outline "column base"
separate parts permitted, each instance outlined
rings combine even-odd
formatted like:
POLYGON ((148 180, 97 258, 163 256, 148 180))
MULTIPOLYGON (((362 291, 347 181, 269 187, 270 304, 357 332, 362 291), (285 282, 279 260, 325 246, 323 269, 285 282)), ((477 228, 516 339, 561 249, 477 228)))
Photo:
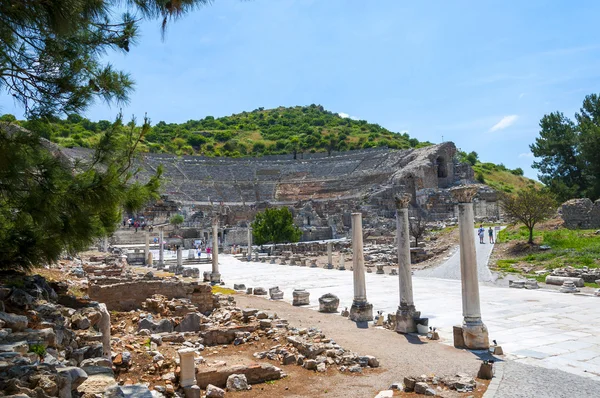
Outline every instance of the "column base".
POLYGON ((417 320, 420 319, 420 312, 415 310, 415 306, 408 306, 404 307, 400 306, 396 313, 396 322, 395 331, 399 333, 417 333, 417 320))
POLYGON ((489 341, 488 330, 481 320, 477 321, 463 322, 462 328, 463 334, 464 346, 469 349, 476 350, 489 350, 489 341))
POLYGON ((217 272, 211 272, 210 275, 210 281, 212 285, 219 284, 220 284, 221 280, 221 274, 217 272))
POLYGON ((333 264, 327 264, 322 268, 327 269, 334 269, 334 268, 333 264))
POLYGON ((349 319, 356 322, 364 322, 373 320, 373 305, 365 301, 358 301, 354 300, 350 310, 349 319))

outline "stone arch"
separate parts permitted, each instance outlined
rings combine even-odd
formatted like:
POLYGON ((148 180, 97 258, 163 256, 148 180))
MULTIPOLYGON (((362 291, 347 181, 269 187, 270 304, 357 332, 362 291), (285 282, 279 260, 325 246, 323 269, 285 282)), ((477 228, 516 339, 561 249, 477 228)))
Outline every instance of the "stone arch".
POLYGON ((438 178, 447 178, 448 176, 448 167, 446 159, 442 156, 438 156, 436 159, 436 163, 437 175, 438 178))

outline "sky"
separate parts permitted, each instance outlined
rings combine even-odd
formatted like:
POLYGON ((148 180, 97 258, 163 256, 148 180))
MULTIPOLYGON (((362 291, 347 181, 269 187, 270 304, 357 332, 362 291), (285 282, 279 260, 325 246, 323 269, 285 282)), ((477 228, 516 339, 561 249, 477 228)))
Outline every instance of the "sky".
MULTIPOLYGON (((436 0, 424 2, 397 0, 215 0, 212 5, 201 8, 169 25, 165 39, 161 39, 159 20, 143 22, 138 44, 128 54, 108 53, 105 61, 131 74, 136 83, 136 89, 127 105, 122 107, 124 115, 149 116, 152 121, 180 122, 212 116, 219 117, 263 107, 321 104, 328 110, 378 124, 390 130, 433 142, 452 141, 462 150, 477 152, 481 160, 522 168, 528 177, 536 178, 529 146, 539 134, 539 118, 548 113, 559 110, 571 118, 579 109, 585 95, 600 92, 600 32, 597 28, 600 2, 584 0, 573 2, 553 0, 451 1, 436 0)), ((97 102, 84 115, 92 120, 113 119, 121 107, 97 102)), ((2 91, 0 95, 0 112, 22 116, 22 109, 12 102, 10 95, 2 91)))

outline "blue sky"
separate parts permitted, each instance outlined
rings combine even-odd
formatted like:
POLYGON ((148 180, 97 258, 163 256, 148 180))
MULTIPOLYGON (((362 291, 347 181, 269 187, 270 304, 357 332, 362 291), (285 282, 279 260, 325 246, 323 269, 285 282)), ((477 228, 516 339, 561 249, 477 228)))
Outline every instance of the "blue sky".
MULTIPOLYGON (((208 116, 222 116, 262 107, 320 104, 329 110, 377 123, 395 132, 407 132, 418 139, 439 142, 443 139, 454 141, 462 150, 478 152, 482 160, 523 168, 529 177, 536 176, 528 146, 537 137, 539 119, 545 114, 559 109, 570 117, 578 110, 585 95, 600 91, 600 44, 597 17, 600 13, 600 1, 451 1, 265 0, 216 0, 212 6, 202 8, 170 25, 165 40, 161 40, 158 20, 143 24, 139 42, 128 55, 108 54, 108 59, 117 67, 131 73, 136 82, 136 90, 123 112, 141 118, 146 112, 153 121, 181 122, 208 116)), ((119 108, 97 103, 85 115, 92 120, 113 119, 119 108)), ((0 109, 5 113, 22 114, 6 93, 0 93, 0 109)))

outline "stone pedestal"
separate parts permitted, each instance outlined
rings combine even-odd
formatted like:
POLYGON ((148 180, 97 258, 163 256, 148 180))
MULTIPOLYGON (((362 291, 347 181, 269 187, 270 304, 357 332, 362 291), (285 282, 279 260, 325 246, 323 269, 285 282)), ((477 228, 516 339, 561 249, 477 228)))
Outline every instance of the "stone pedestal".
POLYGON ((340 258, 339 263, 338 270, 345 270, 345 264, 344 255, 342 254, 340 254, 340 258))
POLYGON ((398 275, 397 269, 396 268, 392 268, 390 271, 389 275, 396 276, 398 275))
POLYGON ((315 259, 311 259, 310 262, 310 267, 314 268, 318 267, 317 264, 317 260, 315 259))
POLYGON ((188 257, 187 255, 188 260, 191 260, 195 259, 195 250, 193 249, 189 249, 188 252, 188 257))
POLYGON ((324 295, 319 298, 319 312, 330 313, 336 313, 339 305, 339 298, 330 293, 324 295))
POLYGON ((270 298, 273 300, 278 300, 283 299, 284 293, 284 292, 280 290, 278 286, 276 287, 270 288, 269 291, 270 298))
POLYGON ((272 264, 276 264, 276 260, 273 256, 273 258, 271 258, 269 263, 272 264))
POLYGON ((565 281, 560 289, 560 292, 567 293, 574 293, 579 292, 579 290, 572 281, 565 281))
POLYGON ((295 258, 294 257, 290 258, 290 260, 289 265, 291 266, 295 266, 297 265, 296 262, 295 258))
POLYGON ((305 267, 307 265, 307 261, 306 259, 302 259, 301 258, 300 263, 299 265, 303 267, 305 267))
POLYGON ((147 266, 152 267, 154 264, 153 260, 153 256, 152 252, 149 252, 147 257, 146 262, 147 266))
POLYGON ((294 289, 293 294, 293 303, 292 303, 294 306, 309 305, 309 299, 310 293, 308 292, 304 289, 294 289))
POLYGON ((353 273, 354 299, 350 311, 349 318, 356 322, 373 321, 373 312, 372 304, 367 302, 363 246, 362 223, 362 213, 352 213, 352 238, 353 260, 353 273))
POLYGON ((185 348, 183 349, 179 349, 178 351, 180 362, 180 386, 185 388, 196 384, 195 365, 194 357, 195 355, 195 349, 189 348, 185 348))
POLYGON ((329 242, 327 244, 327 253, 328 257, 327 264, 323 267, 326 269, 332 269, 334 268, 333 264, 332 255, 332 244, 333 243, 329 242))
POLYGON ((211 251, 212 259, 212 271, 210 276, 210 280, 212 284, 217 284, 221 282, 221 276, 219 271, 218 254, 219 256, 218 233, 218 218, 214 218, 212 224, 212 253, 211 251))
POLYGON ((473 349, 483 349, 487 350, 489 347, 489 340, 487 327, 483 324, 481 316, 478 280, 478 272, 475 246, 473 205, 472 200, 478 191, 476 187, 468 186, 464 187, 453 188, 451 192, 454 198, 459 202, 458 207, 459 234, 460 236, 460 258, 463 311, 463 322, 462 327, 464 344, 466 348, 473 349))
POLYGON ((376 264, 376 274, 384 274, 383 264, 376 264))

